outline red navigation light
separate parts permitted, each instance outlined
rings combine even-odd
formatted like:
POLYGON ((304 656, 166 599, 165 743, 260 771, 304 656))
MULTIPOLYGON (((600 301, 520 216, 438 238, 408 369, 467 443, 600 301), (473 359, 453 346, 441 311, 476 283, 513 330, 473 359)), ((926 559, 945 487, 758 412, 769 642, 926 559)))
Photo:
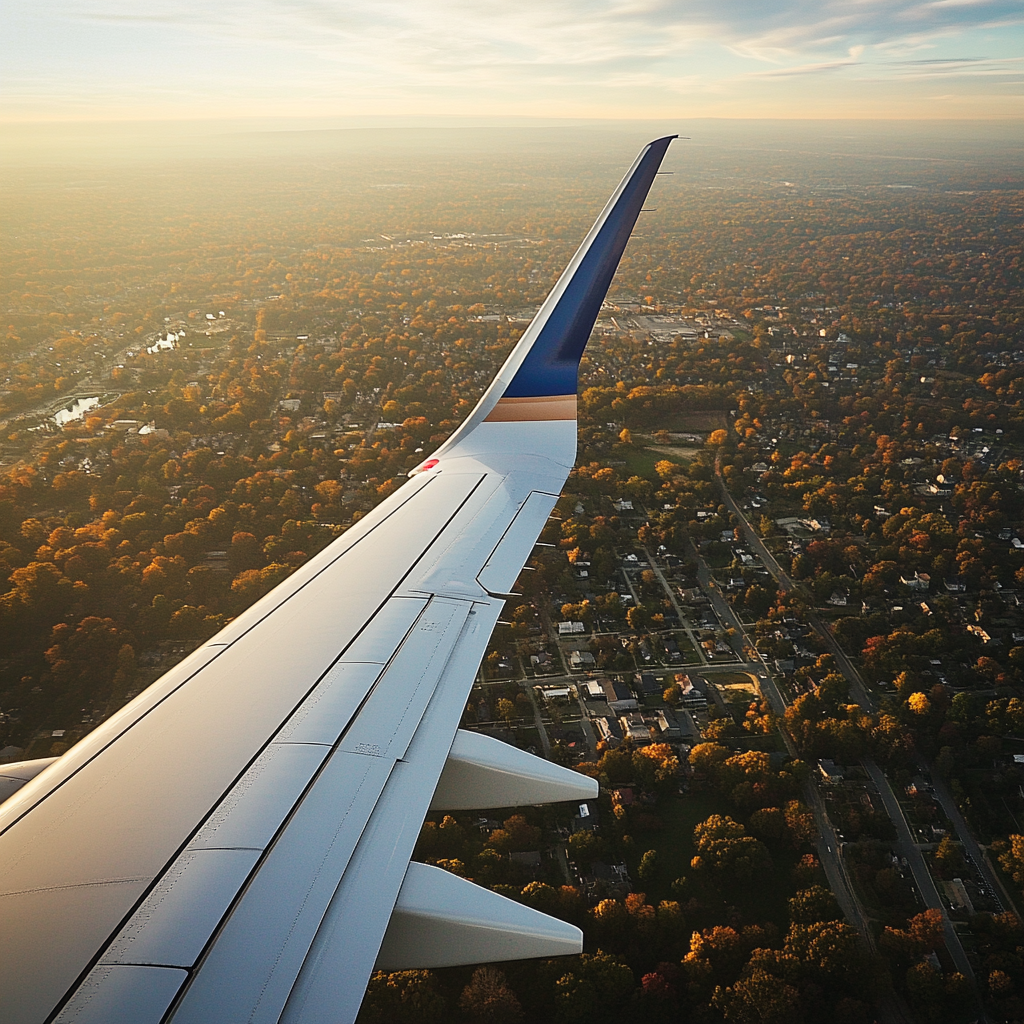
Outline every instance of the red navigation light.
POLYGON ((436 459, 429 459, 418 467, 408 473, 410 477, 429 470, 435 467, 439 464, 439 460, 435 458, 436 459))

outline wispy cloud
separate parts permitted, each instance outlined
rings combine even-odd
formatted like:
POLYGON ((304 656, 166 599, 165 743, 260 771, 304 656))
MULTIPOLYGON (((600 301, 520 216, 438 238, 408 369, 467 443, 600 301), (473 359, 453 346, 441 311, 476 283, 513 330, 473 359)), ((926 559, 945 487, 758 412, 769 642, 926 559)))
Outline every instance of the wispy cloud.
POLYGON ((452 110, 490 105, 533 112, 552 102, 622 110, 664 109, 686 91, 694 98, 731 94, 739 101, 757 81, 793 99, 797 113, 808 104, 786 80, 818 76, 854 89, 861 77, 906 82, 915 76, 1001 74, 999 62, 1020 51, 1024 36, 1019 0, 777 0, 768 6, 760 0, 438 0, 108 0, 5 0, 0 17, 0 82, 11 103, 105 103, 113 95, 164 104, 168 94, 203 95, 219 105, 343 104, 349 110, 371 101, 377 107, 429 103, 452 110), (913 65, 911 54, 930 63, 913 65))
POLYGON ((835 61, 801 65, 762 71, 750 72, 747 77, 754 78, 784 78, 808 75, 814 75, 842 70, 848 68, 857 66, 862 62, 852 61, 835 61))

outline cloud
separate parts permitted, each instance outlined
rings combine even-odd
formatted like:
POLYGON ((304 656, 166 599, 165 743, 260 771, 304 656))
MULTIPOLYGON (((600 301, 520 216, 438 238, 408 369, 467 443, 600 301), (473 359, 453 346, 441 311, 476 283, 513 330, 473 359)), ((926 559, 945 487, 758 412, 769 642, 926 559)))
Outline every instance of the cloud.
MULTIPOLYGON (((484 63, 498 55, 511 62, 577 64, 598 63, 623 57, 640 60, 701 43, 713 42, 752 54, 787 53, 792 57, 829 40, 843 47, 890 42, 912 31, 963 30, 999 19, 1021 18, 1016 0, 853 0, 778 0, 769 6, 755 0, 653 0, 641 3, 618 0, 518 0, 513 4, 491 0, 421 0, 370 2, 363 0, 226 0, 212 5, 204 0, 152 0, 142 15, 134 3, 104 0, 60 0, 45 6, 49 16, 110 23, 114 21, 175 23, 184 29, 327 51, 352 43, 390 43, 389 51, 375 56, 411 55, 419 62, 447 64, 456 53, 484 63)), ((8 0, 8 9, 24 4, 29 0, 8 0)))
POLYGON ((0 76, 9 98, 48 94, 80 105, 84 97, 135 96, 208 95, 223 103, 343 103, 354 111, 363 97, 374 103, 500 104, 505 109, 569 97, 577 104, 631 104, 637 109, 684 95, 741 94, 759 81, 784 90, 786 81, 816 76, 851 84, 863 76, 908 81, 916 76, 1002 74, 996 63, 1021 45, 1019 0, 772 0, 496 0, 46 0, 5 0, 0 19, 0 76), (994 48, 981 49, 980 35, 1003 23, 994 48), (980 42, 950 55, 946 50, 976 36, 980 42), (915 66, 905 60, 913 54, 939 63, 915 66))
POLYGON ((783 78, 831 72, 857 66, 862 62, 854 61, 835 61, 768 70, 748 73, 748 77, 755 78, 783 78))

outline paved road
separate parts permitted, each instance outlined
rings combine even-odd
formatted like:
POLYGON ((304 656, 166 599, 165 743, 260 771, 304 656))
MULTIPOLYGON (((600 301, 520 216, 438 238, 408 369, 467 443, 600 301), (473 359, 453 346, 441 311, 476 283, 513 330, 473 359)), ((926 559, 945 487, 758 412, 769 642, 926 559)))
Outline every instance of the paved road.
POLYGON ((705 666, 709 664, 705 654, 697 638, 693 627, 678 601, 674 592, 657 562, 645 546, 644 551, 651 568, 669 599, 687 635, 690 642, 701 662, 705 666))
POLYGON ((776 580, 781 589, 788 591, 799 590, 798 586, 785 571, 765 545, 739 505, 728 490, 721 475, 719 463, 716 459, 716 475, 724 503, 740 522, 749 544, 758 555, 776 580))
POLYGON ((550 760, 551 749, 551 745, 535 695, 532 684, 524 687, 530 700, 533 709, 535 725, 538 732, 544 757, 550 760))
POLYGON ((933 794, 954 827, 966 853, 992 889, 1001 900, 1004 909, 1013 909, 1014 904, 999 875, 993 868, 986 853, 971 833, 950 791, 942 779, 938 777, 929 764, 928 768, 933 781, 933 794))
MULTIPOLYGON (((873 761, 865 760, 864 765, 874 783, 896 829, 919 890, 926 905, 939 910, 942 916, 944 934, 947 946, 957 968, 965 977, 973 979, 973 970, 928 870, 924 857, 916 845, 896 796, 883 772, 873 761)), ((743 511, 729 492, 716 462, 716 476, 725 503, 737 518, 751 546, 758 554, 781 588, 787 590, 800 589, 783 569, 758 536, 743 511)), ((865 710, 873 710, 873 705, 860 674, 827 628, 817 615, 811 613, 808 617, 810 624, 822 637, 850 686, 851 694, 865 710)))
MULTIPOLYGON (((730 493, 720 475, 718 479, 724 502, 740 522, 748 543, 775 579, 781 590, 798 592, 807 596, 805 590, 794 581, 778 562, 757 533, 741 508, 730 493)), ((850 685, 851 694, 858 704, 867 711, 874 711, 874 704, 859 672, 842 649, 831 632, 816 613, 808 612, 808 622, 822 638, 850 685)))
POLYGON ((849 684, 851 697, 866 711, 872 713, 875 709, 875 705, 859 672, 856 667, 842 649, 832 633, 815 612, 808 612, 807 617, 809 623, 820 636, 836 661, 837 665, 849 684))
POLYGON ((890 817, 897 829, 899 846, 910 867, 920 894, 926 905, 941 912, 947 947, 959 971, 967 978, 974 979, 973 970, 938 892, 921 851, 916 842, 902 809, 883 772, 873 760, 864 759, 862 763, 875 785, 890 817))
MULTIPOLYGON (((873 947, 873 941, 868 920, 856 896, 842 857, 842 849, 829 818, 822 798, 815 784, 809 780, 803 787, 804 799, 814 814, 819 840, 817 845, 819 857, 829 884, 845 917, 873 947)), ((710 571, 698 550, 694 548, 698 569, 698 577, 711 599, 722 622, 728 624, 735 630, 733 641, 760 659, 760 655, 750 640, 742 623, 711 578, 710 571)), ((757 675, 762 691, 777 714, 782 715, 785 710, 785 701, 767 667, 761 663, 745 663, 740 667, 757 675)), ((790 755, 797 758, 798 753, 788 732, 783 728, 780 732, 790 755)), ((884 1015, 888 1021, 899 1021, 903 1016, 886 1003, 884 1015)), ((730 666, 735 672, 736 666, 730 666)))
MULTIPOLYGON (((739 618, 715 581, 708 566, 698 550, 691 542, 691 547, 698 566, 698 578, 707 594, 720 621, 729 628, 733 629, 733 647, 742 663, 740 667, 757 675, 763 693, 768 699, 773 711, 780 716, 784 714, 786 703, 760 653, 739 618)), ((789 743, 788 735, 783 731, 784 736, 789 743)))
POLYGON ((844 915, 870 945, 874 944, 867 916, 855 894, 842 854, 842 846, 829 819, 821 794, 813 782, 808 782, 804 788, 805 801, 813 811, 819 835, 817 846, 820 860, 830 886, 844 915))
POLYGON ((741 622, 724 596, 709 567, 696 546, 690 541, 690 547, 696 561, 698 579, 722 625, 726 628, 734 631, 730 639, 733 648, 739 660, 746 660, 746 653, 744 649, 744 632, 741 622))

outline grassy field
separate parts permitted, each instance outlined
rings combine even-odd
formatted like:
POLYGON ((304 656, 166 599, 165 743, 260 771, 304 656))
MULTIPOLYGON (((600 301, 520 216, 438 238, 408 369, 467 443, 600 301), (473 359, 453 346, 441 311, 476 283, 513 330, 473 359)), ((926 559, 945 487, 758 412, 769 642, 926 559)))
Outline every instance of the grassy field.
POLYGON ((669 454, 660 449, 654 448, 644 448, 629 446, 624 446, 619 452, 625 460, 625 476, 629 477, 635 475, 647 478, 655 478, 655 464, 665 459, 678 465, 683 465, 685 461, 678 456, 669 454))
POLYGON ((676 414, 666 416, 665 421, 657 424, 656 428, 676 432, 708 433, 714 430, 728 427, 728 419, 724 410, 711 410, 705 411, 680 409, 676 414))
POLYGON ((190 336, 186 346, 195 349, 210 349, 222 346, 228 341, 231 336, 230 332, 218 332, 212 335, 200 334, 190 336))

